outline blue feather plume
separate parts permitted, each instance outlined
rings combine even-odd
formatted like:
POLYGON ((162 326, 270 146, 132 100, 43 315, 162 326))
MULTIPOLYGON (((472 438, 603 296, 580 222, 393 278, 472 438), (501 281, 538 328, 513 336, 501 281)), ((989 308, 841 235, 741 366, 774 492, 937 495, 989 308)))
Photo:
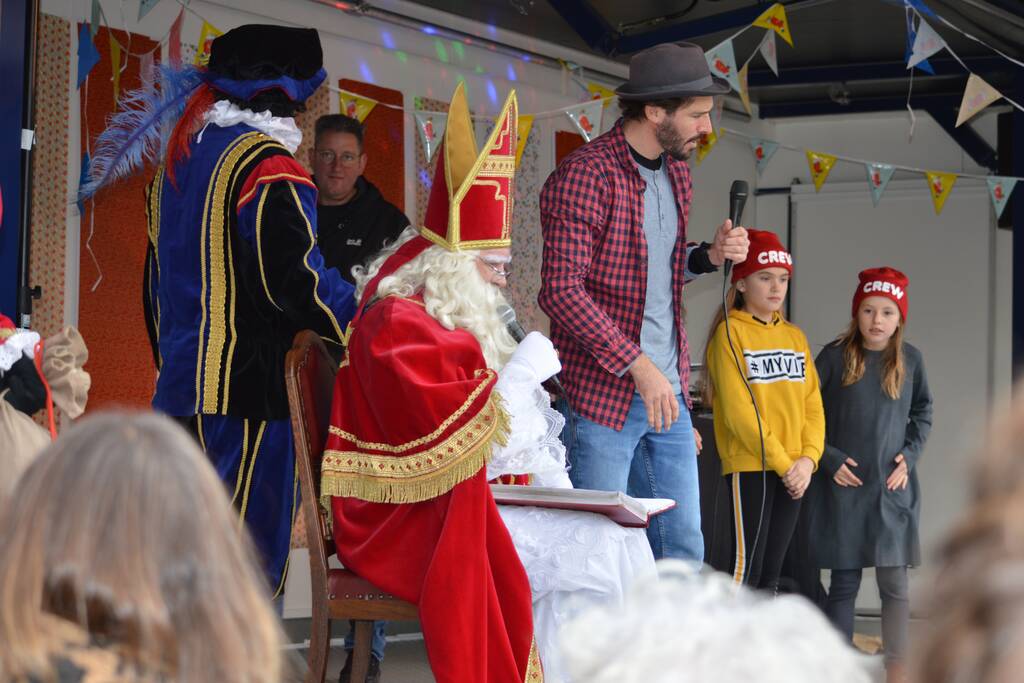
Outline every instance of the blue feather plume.
POLYGON ((171 131, 184 112, 189 97, 203 81, 203 71, 192 66, 181 67, 159 64, 142 87, 127 93, 120 99, 118 111, 109 119, 107 127, 98 138, 92 151, 89 178, 80 188, 80 199, 88 199, 107 184, 134 174, 147 162, 156 162, 164 156, 171 131))

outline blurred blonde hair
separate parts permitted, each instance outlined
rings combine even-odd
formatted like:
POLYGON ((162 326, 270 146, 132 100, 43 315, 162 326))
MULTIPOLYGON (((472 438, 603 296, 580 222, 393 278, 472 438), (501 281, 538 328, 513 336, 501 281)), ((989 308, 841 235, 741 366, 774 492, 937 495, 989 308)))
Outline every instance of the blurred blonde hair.
POLYGON ((53 677, 46 623, 55 616, 81 627, 93 641, 112 646, 131 663, 166 680, 277 683, 281 680, 283 636, 251 543, 231 508, 220 479, 192 439, 168 418, 153 414, 112 413, 84 419, 41 454, 23 475, 0 521, 0 680, 53 677))
MULTIPOLYGON (((1010 415, 999 422, 984 444, 975 463, 971 484, 972 496, 968 507, 942 544, 939 554, 939 567, 929 605, 929 628, 915 659, 916 680, 932 683, 1007 683, 1020 680, 1024 665, 1024 446, 1024 399, 1018 398, 1012 406, 1010 415)), ((1024 387, 1017 385, 1017 397, 1024 387)))

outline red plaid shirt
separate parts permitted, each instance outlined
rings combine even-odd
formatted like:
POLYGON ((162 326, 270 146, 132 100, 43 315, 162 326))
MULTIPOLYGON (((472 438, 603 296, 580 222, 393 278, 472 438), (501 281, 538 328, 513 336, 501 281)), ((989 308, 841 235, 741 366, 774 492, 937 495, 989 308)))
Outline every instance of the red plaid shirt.
MULTIPOLYGON (((626 369, 641 354, 640 341, 646 294, 648 256, 644 230, 644 193, 646 185, 636 168, 624 136, 621 118, 613 129, 570 154, 548 178, 539 197, 543 240, 542 283, 537 302, 551 320, 551 338, 559 353, 563 368, 560 377, 574 411, 587 419, 619 430, 624 425, 636 385, 626 369)), ((686 228, 693 187, 687 163, 665 156, 667 171, 673 186, 679 223, 673 258, 673 292, 680 378, 686 400, 690 374, 688 344, 681 312, 687 254, 686 228)))

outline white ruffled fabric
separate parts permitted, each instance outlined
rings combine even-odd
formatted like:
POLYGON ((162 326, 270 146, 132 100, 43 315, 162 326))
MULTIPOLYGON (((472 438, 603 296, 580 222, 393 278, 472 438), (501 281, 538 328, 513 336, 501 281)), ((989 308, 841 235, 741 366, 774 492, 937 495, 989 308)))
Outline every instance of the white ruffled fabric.
MULTIPOLYGON (((558 642, 560 628, 583 610, 596 604, 611 606, 621 604, 626 590, 638 577, 656 573, 654 558, 644 529, 625 528, 599 514, 516 506, 498 506, 528 575, 532 591, 535 636, 547 683, 569 683, 568 673, 563 665, 558 642)), ((533 485, 571 488, 565 465, 565 449, 559 438, 564 422, 562 415, 550 407, 548 396, 529 369, 510 363, 501 371, 495 388, 504 400, 511 419, 510 439, 507 446, 496 449, 488 468, 488 477, 492 479, 503 474, 534 474, 533 485)))
POLYGON ((40 336, 37 332, 28 330, 20 330, 7 338, 0 346, 0 373, 5 373, 24 355, 34 359, 35 346, 40 340, 40 336))
MULTIPOLYGON (((204 115, 204 121, 208 124, 212 123, 221 127, 228 127, 244 123, 273 138, 289 150, 292 154, 296 152, 302 141, 302 132, 297 126, 293 117, 275 117, 268 111, 256 113, 248 109, 243 110, 233 103, 225 100, 218 100, 204 115)), ((200 132, 197 142, 201 142, 203 132, 200 132)))

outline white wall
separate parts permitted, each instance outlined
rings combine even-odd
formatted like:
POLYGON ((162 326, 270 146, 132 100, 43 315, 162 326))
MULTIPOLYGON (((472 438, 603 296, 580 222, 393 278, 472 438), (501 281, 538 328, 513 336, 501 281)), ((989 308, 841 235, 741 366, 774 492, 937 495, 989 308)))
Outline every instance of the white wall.
MULTIPOLYGON (((809 326, 813 341, 822 343, 842 325, 838 313, 846 310, 857 270, 889 259, 895 266, 911 262, 912 298, 911 339, 923 347, 942 417, 922 464, 926 517, 923 531, 927 544, 939 536, 963 505, 963 461, 970 456, 970 437, 995 403, 1004 404, 1009 394, 1010 232, 993 230, 984 195, 961 180, 951 193, 943 217, 935 218, 923 178, 899 175, 877 211, 870 208, 863 166, 839 162, 820 196, 798 191, 794 319, 809 326), (897 258, 887 259, 873 245, 883 237, 900 245, 897 258), (943 311, 958 324, 946 327, 925 321, 942 319, 943 311), (969 361, 955 362, 954 349, 970 349, 969 361), (951 286, 961 279, 970 286, 951 286)), ((509 87, 517 88, 521 113, 549 110, 578 102, 579 90, 558 71, 464 44, 461 57, 449 41, 441 41, 449 61, 439 61, 437 39, 421 32, 346 13, 305 0, 195 0, 190 6, 223 30, 252 21, 314 26, 321 32, 330 84, 344 76, 402 90, 407 108, 418 94, 446 100, 460 75, 466 80, 471 106, 478 112, 495 114, 509 87)), ((946 171, 982 172, 926 113, 918 112, 914 140, 908 140, 908 116, 904 113, 743 122, 727 113, 722 123, 726 128, 830 153, 946 171)), ((757 177, 748 141, 726 135, 701 165, 694 165, 695 195, 688 232, 690 239, 708 240, 727 213, 727 193, 733 179, 746 179, 751 187, 788 187, 794 178, 810 182, 804 154, 780 149, 761 178, 757 177)), ((688 286, 686 300, 692 359, 700 359, 708 325, 720 299, 721 276, 711 276, 688 286)), ((180 6, 172 1, 158 4, 142 22, 117 0, 100 2, 113 26, 162 38, 180 6)), ((774 230, 785 238, 786 197, 750 198, 744 224, 774 230)), ((78 183, 78 96, 70 83, 69 178, 72 188, 78 183)), ((77 21, 87 19, 88 2, 42 0, 42 11, 77 21)), ((548 127, 541 139, 540 157, 553 167, 553 129, 571 129, 563 117, 534 124, 548 127)), ((406 120, 407 207, 413 207, 415 130, 406 120)), ((68 276, 77 273, 78 217, 71 214, 68 225, 68 276)), ((187 12, 182 32, 184 44, 197 42, 201 21, 187 12)), ((69 277, 67 315, 72 322, 76 317, 77 277, 69 277)), ((480 36, 502 38, 502 32, 459 20, 459 27, 480 36)), ((982 113, 977 124, 983 135, 994 145, 994 117, 982 113)), ((305 608, 293 594, 286 606, 288 616, 298 616, 305 608)), ((609 72, 625 74, 621 64, 602 63, 609 72)), ((544 48, 528 37, 520 37, 525 47, 544 48)), ((401 0, 386 0, 389 5, 402 6, 401 0)))

